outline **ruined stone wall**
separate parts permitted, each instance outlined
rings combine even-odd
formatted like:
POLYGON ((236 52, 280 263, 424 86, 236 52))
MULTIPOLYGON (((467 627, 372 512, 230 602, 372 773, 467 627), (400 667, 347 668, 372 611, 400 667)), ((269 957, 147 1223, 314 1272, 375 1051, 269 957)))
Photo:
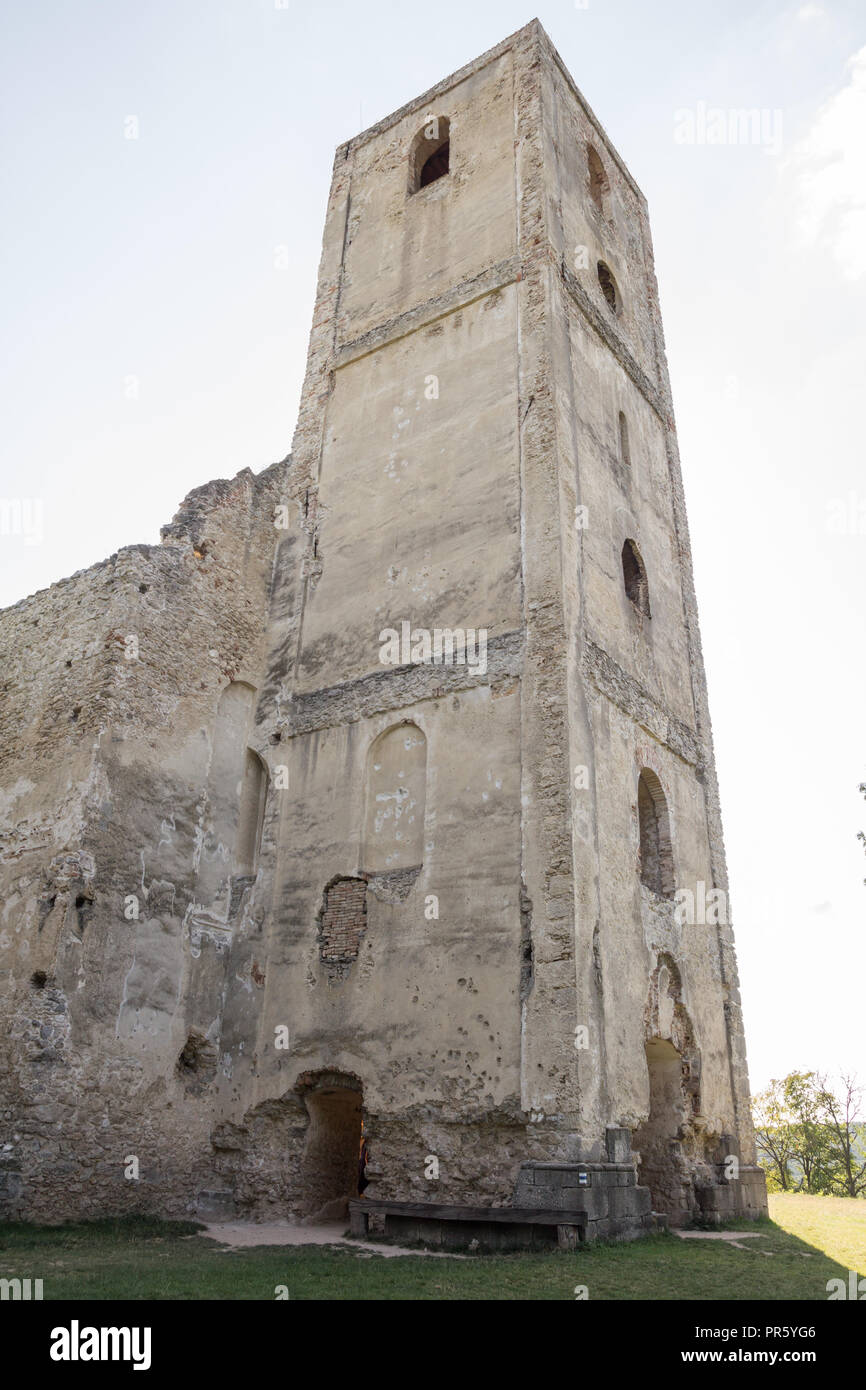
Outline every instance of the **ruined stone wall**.
POLYGON ((274 543, 274 510, 282 495, 286 467, 279 464, 255 478, 249 471, 191 493, 158 546, 133 546, 18 605, 0 617, 6 677, 2 710, 3 800, 0 1044, 0 1188, 5 1210, 50 1218, 136 1209, 182 1211, 209 1182, 211 1116, 205 1087, 217 1064, 225 959, 218 926, 210 935, 195 924, 201 864, 214 847, 207 792, 211 744, 221 694, 232 680, 258 684, 274 543), (139 1158, 139 1180, 124 1177, 131 1155, 139 1158))
MULTIPOLYGON (((645 202, 536 21, 337 151, 293 456, 256 477, 248 472, 193 492, 157 547, 133 547, 3 615, 8 646, 3 860, 3 1123, 0 1182, 6 1210, 50 1216, 132 1209, 332 1216, 351 1189, 361 1119, 370 1145, 375 1196, 504 1204, 580 1161, 628 1168, 627 1133, 640 1137, 660 1199, 689 1214, 716 1189, 726 1152, 751 1157, 744 1047, 730 927, 681 926, 669 895, 642 882, 638 774, 655 777, 675 882, 728 888, 684 512, 645 202), (382 633, 407 622, 416 630, 484 629, 486 666, 382 662, 382 633), (450 173, 412 193, 418 132, 448 120, 450 173), (625 590, 621 548, 631 539, 652 615, 639 612, 625 590), (129 1154, 142 1163, 138 1182, 123 1177, 129 1154), (524 1163, 555 1165, 529 1183, 524 1163)), ((761 1206, 755 1184, 727 1209, 761 1206)))

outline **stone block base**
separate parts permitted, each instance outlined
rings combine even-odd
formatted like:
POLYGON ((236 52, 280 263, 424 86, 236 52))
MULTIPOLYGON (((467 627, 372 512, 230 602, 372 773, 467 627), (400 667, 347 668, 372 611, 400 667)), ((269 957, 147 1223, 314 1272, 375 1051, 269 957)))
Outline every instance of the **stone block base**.
POLYGON ((514 1205, 518 1207, 556 1209, 582 1208, 587 1214, 586 1239, 630 1239, 656 1229, 649 1189, 638 1186, 633 1165, 621 1163, 588 1162, 572 1164, 525 1163, 520 1169, 514 1193, 514 1205))
POLYGON ((727 1221, 744 1218, 757 1220, 768 1214, 765 1173, 759 1166, 741 1166, 738 1179, 726 1179, 721 1170, 714 1184, 696 1185, 695 1194, 701 1219, 721 1226, 727 1221))
POLYGON ((194 1203, 194 1215, 204 1221, 225 1220, 230 1220, 236 1217, 237 1209, 233 1192, 228 1190, 199 1191, 194 1203))

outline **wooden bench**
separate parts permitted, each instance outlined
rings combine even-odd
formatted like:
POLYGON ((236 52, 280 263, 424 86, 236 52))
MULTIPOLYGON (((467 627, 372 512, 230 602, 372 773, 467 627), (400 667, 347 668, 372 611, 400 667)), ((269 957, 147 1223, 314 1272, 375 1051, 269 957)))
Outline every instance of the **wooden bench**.
MULTIPOLYGON (((349 1200, 350 1231, 354 1236, 400 1234, 399 1227, 403 1227, 405 1237, 406 1226, 418 1225, 418 1238, 425 1239, 425 1225, 441 1226, 440 1234, 460 1226, 479 1228, 482 1233, 506 1227, 543 1227, 555 1234, 555 1243, 562 1249, 573 1249, 586 1238, 588 1218, 586 1210, 513 1207, 475 1207, 416 1202, 405 1202, 366 1198, 349 1200), (392 1218, 392 1231, 388 1232, 388 1217, 392 1218)), ((455 1230, 455 1237, 435 1242, 458 1246, 462 1241, 455 1230)), ((469 1244, 473 1236, 466 1232, 465 1244, 469 1244)), ((427 1237, 433 1233, 428 1228, 427 1237)))

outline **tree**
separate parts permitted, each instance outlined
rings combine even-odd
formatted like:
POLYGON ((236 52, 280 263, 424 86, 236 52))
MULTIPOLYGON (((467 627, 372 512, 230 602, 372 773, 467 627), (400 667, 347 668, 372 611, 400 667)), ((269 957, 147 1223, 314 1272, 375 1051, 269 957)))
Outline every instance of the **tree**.
POLYGON ((841 1195, 854 1198, 866 1192, 866 1159, 859 1144, 860 1112, 864 1089, 858 1085, 856 1076, 843 1075, 841 1097, 835 1094, 825 1077, 819 1078, 821 1103, 831 1138, 831 1147, 835 1170, 833 1175, 831 1189, 841 1195))
POLYGON ((792 1127, 792 1118, 783 1080, 773 1079, 765 1090, 753 1097, 752 1103, 758 1153, 767 1173, 768 1185, 775 1190, 789 1191, 791 1185, 789 1164, 793 1156, 794 1137, 792 1127))
POLYGON ((791 1072, 782 1080, 772 1080, 768 1088, 754 1098, 753 1108, 759 1157, 767 1173, 770 1190, 830 1193, 846 1190, 847 1175, 856 1173, 857 1179, 864 1178, 864 1170, 858 1170, 854 1145, 856 1138, 856 1106, 851 1112, 849 1129, 845 1130, 840 1102, 836 1101, 826 1081, 814 1072, 791 1072), (845 1142, 848 1146, 848 1162, 846 1167, 845 1142))
POLYGON ((837 1174, 838 1164, 832 1131, 828 1123, 820 1079, 812 1072, 801 1073, 795 1072, 786 1077, 783 1084, 788 1105, 792 1116, 791 1141, 792 1158, 800 1170, 802 1175, 797 1184, 797 1190, 813 1193, 826 1193, 832 1191, 832 1184, 837 1174))

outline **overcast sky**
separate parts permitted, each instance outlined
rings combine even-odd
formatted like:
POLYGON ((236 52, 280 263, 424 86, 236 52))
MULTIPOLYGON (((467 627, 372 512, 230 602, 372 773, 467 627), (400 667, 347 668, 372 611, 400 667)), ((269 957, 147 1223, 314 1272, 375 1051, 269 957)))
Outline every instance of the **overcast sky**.
MULTIPOLYGON (((534 9, 648 199, 682 455, 719 772, 753 1087, 795 1067, 856 1068, 866 1082, 864 1022, 866 859, 855 835, 866 824, 864 739, 866 487, 862 418, 866 350, 866 14, 861 0, 798 4, 700 0, 564 0, 534 9), (716 110, 758 109, 757 139, 711 144, 716 110)), ((189 488, 248 466, 257 471, 289 452, 299 398, 334 148, 530 20, 533 10, 504 0, 323 4, 292 0, 80 0, 79 4, 5 2, 0 73, 3 204, 3 462, 0 497, 17 501, 0 536, 0 603, 8 604, 133 542, 154 542, 189 488)))

